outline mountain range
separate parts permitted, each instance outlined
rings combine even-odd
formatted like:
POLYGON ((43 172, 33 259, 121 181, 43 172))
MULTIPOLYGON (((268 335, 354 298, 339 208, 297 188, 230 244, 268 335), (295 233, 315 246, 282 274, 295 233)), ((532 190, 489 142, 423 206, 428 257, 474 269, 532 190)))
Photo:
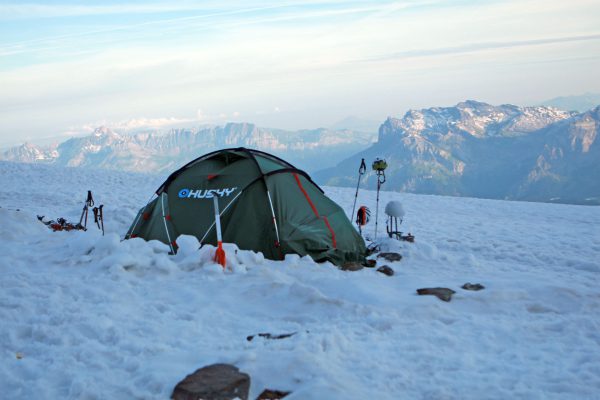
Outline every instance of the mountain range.
MULTIPOLYGON (((270 152, 311 173, 319 184, 356 187, 357 173, 362 157, 370 164, 376 157, 385 158, 388 164, 383 189, 428 194, 583 204, 600 204, 600 144, 597 139, 600 128, 600 106, 581 113, 545 106, 523 107, 508 104, 496 106, 470 99, 451 107, 436 107, 409 111, 401 118, 389 118, 380 126, 378 134, 351 130, 320 129, 293 131, 261 128, 249 123, 230 123, 223 126, 172 129, 165 132, 156 131, 121 134, 105 127, 97 128, 91 135, 69 139, 57 145, 37 146, 27 143, 0 153, 1 160, 43 163, 65 166, 115 169, 140 172, 169 172, 197 157, 215 149, 244 146, 270 152)), ((362 181, 363 187, 376 188, 376 175, 370 168, 362 181)))
MULTIPOLYGON (((564 111, 551 107, 520 107, 512 105, 495 106, 471 100, 460 103, 452 107, 437 107, 409 111, 401 118, 388 118, 380 127, 377 143, 330 168, 314 173, 317 182, 330 185, 355 186, 357 182, 357 172, 362 157, 369 163, 377 157, 385 158, 389 166, 385 172, 387 177, 383 189, 419 193, 490 198, 585 204, 600 204, 600 144, 597 139, 600 126, 600 106, 582 113, 564 111)), ((363 185, 369 188, 376 187, 376 174, 369 170, 363 180, 363 185)))
POLYGON ((91 135, 71 138, 59 144, 47 146, 38 146, 28 143, 9 149, 0 155, 1 160, 32 163, 45 163, 63 166, 115 169, 138 172, 169 172, 208 152, 222 148, 243 146, 262 150, 275 154, 308 171, 328 167, 372 144, 376 139, 376 132, 359 132, 346 129, 336 130, 323 128, 311 130, 290 131, 261 128, 249 123, 229 123, 223 126, 205 127, 190 129, 172 129, 166 132, 154 131, 137 133, 129 135, 120 134, 106 127, 99 127, 91 135))

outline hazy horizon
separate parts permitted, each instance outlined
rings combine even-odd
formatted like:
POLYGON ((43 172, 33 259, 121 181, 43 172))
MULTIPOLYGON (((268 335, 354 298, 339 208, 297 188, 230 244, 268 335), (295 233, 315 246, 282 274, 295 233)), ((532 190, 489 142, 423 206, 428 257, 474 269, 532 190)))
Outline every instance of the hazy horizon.
POLYGON ((566 3, 555 1, 348 1, 318 1, 271 3, 262 1, 244 2, 196 2, 130 1, 120 5, 116 1, 11 3, 0 3, 0 122, 0 144, 36 141, 93 126, 143 123, 153 126, 220 124, 230 121, 250 122, 267 127, 293 129, 328 126, 348 116, 383 122, 387 116, 401 116, 407 109, 453 105, 468 98, 498 104, 532 105, 555 97, 600 91, 600 2, 581 0, 566 3))

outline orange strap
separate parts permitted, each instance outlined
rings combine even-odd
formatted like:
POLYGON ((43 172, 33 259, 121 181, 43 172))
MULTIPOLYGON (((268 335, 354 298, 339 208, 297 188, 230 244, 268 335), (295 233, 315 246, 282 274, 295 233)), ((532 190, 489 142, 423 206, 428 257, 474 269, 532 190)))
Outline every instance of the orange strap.
POLYGON ((294 177, 298 186, 302 192, 309 204, 316 217, 323 220, 331 235, 333 247, 337 249, 337 244, 335 234, 326 216, 320 216, 314 204, 306 191, 303 187, 298 176, 298 174, 294 173, 294 177))

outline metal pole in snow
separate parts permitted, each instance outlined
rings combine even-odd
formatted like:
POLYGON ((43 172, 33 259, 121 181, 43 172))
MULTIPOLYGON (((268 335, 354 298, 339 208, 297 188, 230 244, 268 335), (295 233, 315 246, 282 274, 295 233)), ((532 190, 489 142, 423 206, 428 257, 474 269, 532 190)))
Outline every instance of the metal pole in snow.
POLYGON ((354 217, 354 213, 360 184, 360 181, 362 176, 366 171, 366 165, 364 159, 365 158, 362 158, 360 167, 359 168, 359 174, 358 179, 355 196, 353 207, 350 217, 350 218, 351 223, 354 217))
POLYGON ((215 255, 215 261, 221 265, 225 270, 226 262, 226 255, 223 249, 222 244, 222 239, 218 200, 218 195, 213 195, 214 206, 215 216, 215 221, 217 237, 217 249, 215 255))

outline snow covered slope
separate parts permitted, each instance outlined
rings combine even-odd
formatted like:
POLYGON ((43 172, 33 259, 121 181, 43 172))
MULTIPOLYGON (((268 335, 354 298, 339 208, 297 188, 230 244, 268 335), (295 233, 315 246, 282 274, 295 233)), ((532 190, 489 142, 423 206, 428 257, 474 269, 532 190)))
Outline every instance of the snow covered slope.
MULTIPOLYGON (((252 376, 251 399, 266 387, 294 392, 288 399, 476 399, 485 398, 570 399, 596 398, 600 392, 600 230, 600 208, 390 193, 382 193, 382 208, 390 199, 402 201, 406 213, 404 228, 417 236, 415 245, 385 241, 383 248, 402 252, 404 259, 390 264, 397 274, 389 278, 370 268, 348 273, 306 258, 288 257, 283 262, 265 261, 261 255, 228 247, 228 271, 211 262, 211 247, 198 251, 195 238, 180 237, 180 254, 168 257, 168 248, 158 242, 119 241, 137 211, 164 177, 35 165, 0 163, 0 392, 3 398, 74 399, 167 399, 177 381, 198 367, 217 362, 233 363, 252 376), (107 235, 103 237, 96 231, 52 233, 36 220, 35 214, 78 220, 86 190, 93 189, 97 204, 105 203, 107 235), (449 304, 430 296, 416 296, 417 287, 448 287, 458 291, 449 304), (299 332, 286 340, 246 340, 246 336, 261 332, 282 333, 299 332), (472 293, 459 288, 464 282, 482 283, 487 289, 472 293)), ((353 189, 325 188, 328 194, 346 209, 352 208, 353 189)), ((374 210, 375 192, 361 192, 358 201, 374 210)))

